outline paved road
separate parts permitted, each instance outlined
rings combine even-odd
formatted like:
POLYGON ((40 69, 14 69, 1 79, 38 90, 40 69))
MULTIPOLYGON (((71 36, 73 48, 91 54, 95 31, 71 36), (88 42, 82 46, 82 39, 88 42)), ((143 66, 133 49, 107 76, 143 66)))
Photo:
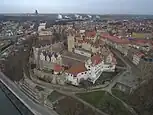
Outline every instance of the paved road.
POLYGON ((138 73, 136 74, 140 75, 140 69, 135 65, 125 56, 121 55, 121 53, 115 49, 112 49, 113 53, 121 59, 126 65, 130 72, 131 71, 134 73, 138 73))
POLYGON ((128 70, 131 70, 131 66, 130 65, 123 57, 120 52, 114 49, 111 49, 111 50, 117 57, 121 59, 121 61, 123 61, 125 63, 128 70))
POLYGON ((40 105, 35 103, 24 94, 14 83, 10 80, 1 72, 0 73, 0 79, 2 83, 6 85, 13 94, 23 103, 24 103, 24 105, 36 115, 58 115, 55 111, 51 110, 48 109, 43 106, 40 105))
POLYGON ((106 92, 112 93, 111 90, 118 81, 120 81, 121 77, 123 77, 123 75, 127 73, 127 70, 122 73, 120 73, 116 76, 115 76, 111 82, 107 87, 103 88, 103 90, 108 91, 106 92))

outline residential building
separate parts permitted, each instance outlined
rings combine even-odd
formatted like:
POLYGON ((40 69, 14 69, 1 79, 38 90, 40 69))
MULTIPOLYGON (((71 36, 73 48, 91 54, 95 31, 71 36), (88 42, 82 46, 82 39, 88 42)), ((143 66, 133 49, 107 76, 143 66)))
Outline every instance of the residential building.
POLYGON ((45 30, 46 23, 40 23, 38 29, 38 31, 40 31, 44 29, 45 30))
POLYGON ((133 55, 133 59, 132 62, 136 65, 138 65, 140 61, 140 60, 144 55, 144 54, 140 52, 138 53, 137 53, 133 55))
POLYGON ((113 36, 102 34, 101 37, 106 44, 116 49, 126 56, 127 56, 128 52, 129 48, 130 50, 129 45, 129 40, 125 39, 122 39, 115 36, 113 36))

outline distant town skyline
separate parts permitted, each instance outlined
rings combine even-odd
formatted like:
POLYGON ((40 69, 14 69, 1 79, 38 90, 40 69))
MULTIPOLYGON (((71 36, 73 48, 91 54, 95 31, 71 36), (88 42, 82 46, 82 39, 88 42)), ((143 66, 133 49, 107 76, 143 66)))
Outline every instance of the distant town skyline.
POLYGON ((38 10, 39 13, 81 13, 100 14, 152 14, 153 16, 153 9, 152 4, 153 6, 153 0, 63 0, 39 0, 12 0, 14 1, 6 0, 1 0, 0 3, 0 13, 32 13, 36 10, 34 9, 38 10))

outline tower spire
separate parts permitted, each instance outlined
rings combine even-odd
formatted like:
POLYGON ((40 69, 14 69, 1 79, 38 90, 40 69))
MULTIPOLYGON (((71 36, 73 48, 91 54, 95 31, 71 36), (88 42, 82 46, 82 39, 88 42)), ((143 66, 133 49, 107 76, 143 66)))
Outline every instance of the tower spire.
POLYGON ((38 11, 36 9, 35 11, 35 15, 38 15, 38 11))

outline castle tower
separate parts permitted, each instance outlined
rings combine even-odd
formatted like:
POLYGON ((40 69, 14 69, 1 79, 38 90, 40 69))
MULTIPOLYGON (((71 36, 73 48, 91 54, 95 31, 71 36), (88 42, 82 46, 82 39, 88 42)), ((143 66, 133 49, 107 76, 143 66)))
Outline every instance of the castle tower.
POLYGON ((68 43, 68 51, 71 52, 73 51, 74 45, 75 44, 74 41, 75 43, 74 36, 72 35, 68 35, 67 41, 68 43))

